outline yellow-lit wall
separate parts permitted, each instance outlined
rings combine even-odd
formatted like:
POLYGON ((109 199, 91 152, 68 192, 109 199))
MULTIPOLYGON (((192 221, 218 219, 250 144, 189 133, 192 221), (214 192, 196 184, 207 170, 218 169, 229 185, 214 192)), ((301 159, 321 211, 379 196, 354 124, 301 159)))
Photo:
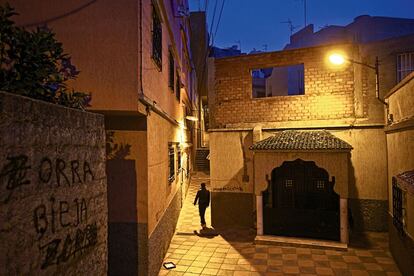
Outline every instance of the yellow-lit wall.
POLYGON ((54 0, 14 0, 8 1, 0 0, 0 3, 9 2, 16 10, 19 15, 12 18, 20 25, 34 28, 34 27, 45 24, 55 32, 57 40, 63 43, 64 51, 72 57, 72 63, 81 71, 76 81, 69 84, 77 90, 92 93, 92 109, 101 110, 136 111, 138 102, 139 50, 138 24, 139 20, 138 1, 132 0, 124 0, 120 1, 104 0, 95 1, 89 0, 76 0, 72 1, 54 0))
MULTIPOLYGON (((410 73, 400 84, 396 86, 388 93, 387 97, 389 104, 389 111, 393 116, 393 124, 386 129, 388 154, 388 181, 389 203, 389 211, 392 216, 392 177, 407 171, 414 170, 414 83, 414 73, 410 73)), ((407 216, 406 225, 406 230, 413 240, 414 238, 414 195, 407 192, 407 201, 406 212, 407 216)))
MULTIPOLYGON (((185 192, 188 180, 183 173, 175 172, 175 180, 170 183, 168 179, 169 169, 169 160, 168 149, 169 143, 175 143, 176 158, 175 162, 177 165, 177 152, 183 144, 189 140, 188 134, 184 129, 173 125, 155 113, 151 113, 148 117, 148 141, 152 141, 148 145, 148 231, 150 235, 163 215, 178 190, 182 188, 185 192)), ((181 158, 184 169, 186 165, 185 156, 184 152, 181 158)), ((186 149, 186 154, 190 153, 192 149, 186 149)))
POLYGON ((137 202, 136 211, 137 217, 133 218, 126 214, 124 208, 122 208, 122 200, 116 204, 120 204, 116 209, 116 216, 113 221, 120 222, 129 222, 148 223, 148 172, 146 169, 148 165, 147 136, 147 131, 110 131, 114 133, 112 137, 113 141, 112 145, 117 145, 118 147, 125 146, 129 146, 130 150, 128 155, 123 159, 135 161, 136 185, 136 195, 130 195, 131 197, 135 197, 137 202))

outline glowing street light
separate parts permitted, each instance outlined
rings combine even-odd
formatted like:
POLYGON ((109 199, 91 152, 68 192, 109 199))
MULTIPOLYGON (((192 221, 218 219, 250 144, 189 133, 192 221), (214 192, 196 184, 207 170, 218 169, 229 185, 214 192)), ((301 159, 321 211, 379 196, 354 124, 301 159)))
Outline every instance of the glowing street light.
POLYGON ((343 55, 336 53, 329 55, 329 60, 332 64, 337 65, 342 65, 345 61, 345 59, 343 55))
POLYGON ((376 59, 375 64, 374 66, 364 63, 350 59, 339 53, 332 53, 334 54, 330 54, 328 58, 330 62, 334 65, 339 66, 345 63, 346 61, 352 63, 358 64, 366 67, 371 69, 375 71, 376 89, 375 87, 376 94, 376 98, 382 103, 387 106, 388 105, 384 100, 380 99, 379 94, 379 61, 377 56, 376 59))

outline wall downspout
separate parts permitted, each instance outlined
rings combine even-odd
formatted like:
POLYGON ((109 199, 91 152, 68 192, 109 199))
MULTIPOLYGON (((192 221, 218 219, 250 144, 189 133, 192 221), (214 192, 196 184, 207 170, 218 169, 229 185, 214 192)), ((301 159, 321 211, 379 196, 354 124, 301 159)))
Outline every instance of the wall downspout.
POLYGON ((139 0, 139 45, 139 57, 140 61, 139 66, 139 98, 140 100, 142 96, 144 96, 143 86, 143 82, 142 78, 143 74, 142 75, 143 63, 143 52, 142 33, 142 22, 143 20, 142 15, 143 17, 142 8, 143 3, 142 5, 143 0, 139 0))

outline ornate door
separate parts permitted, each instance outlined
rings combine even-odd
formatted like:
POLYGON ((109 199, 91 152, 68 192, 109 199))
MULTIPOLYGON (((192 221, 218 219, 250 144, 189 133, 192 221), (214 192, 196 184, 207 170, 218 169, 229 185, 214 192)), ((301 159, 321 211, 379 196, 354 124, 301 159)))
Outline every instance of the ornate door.
POLYGON ((297 159, 298 160, 284 162, 281 167, 275 168, 272 172, 271 181, 268 188, 263 194, 263 211, 264 233, 268 235, 274 235, 289 236, 335 240, 340 240, 339 221, 339 196, 334 192, 333 187, 335 183, 334 177, 329 182, 329 176, 325 169, 317 167, 314 162, 297 159))

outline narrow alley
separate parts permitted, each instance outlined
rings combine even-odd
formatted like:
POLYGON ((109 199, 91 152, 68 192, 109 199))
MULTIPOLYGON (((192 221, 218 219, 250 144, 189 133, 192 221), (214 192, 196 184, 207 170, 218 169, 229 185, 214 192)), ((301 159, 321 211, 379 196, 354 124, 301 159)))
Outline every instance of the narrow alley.
POLYGON ((283 246, 254 244, 254 230, 249 231, 244 229, 211 229, 210 207, 206 211, 207 230, 201 230, 197 206, 193 205, 194 197, 202 182, 206 183, 209 190, 209 176, 198 171, 193 177, 178 221, 177 228, 164 262, 173 262, 177 267, 168 271, 163 267, 158 275, 231 275, 235 276, 248 275, 344 275, 372 275, 376 276, 385 275, 401 275, 388 250, 387 233, 368 233, 362 240, 352 241, 347 251, 342 251, 283 246))

